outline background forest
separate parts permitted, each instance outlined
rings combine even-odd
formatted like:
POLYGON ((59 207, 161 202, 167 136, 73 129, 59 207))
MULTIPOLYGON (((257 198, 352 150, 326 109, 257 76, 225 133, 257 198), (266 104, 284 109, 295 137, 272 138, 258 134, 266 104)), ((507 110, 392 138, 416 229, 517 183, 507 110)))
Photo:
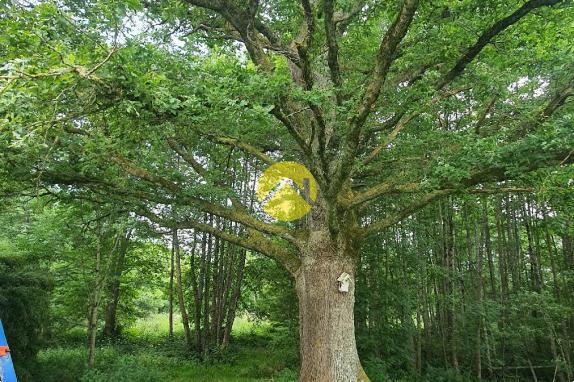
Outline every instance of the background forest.
MULTIPOLYGON (((573 119, 574 6, 571 1, 544 0, 330 1, 65 1, 0 1, 0 313, 20 381, 62 382, 115 381, 297 381, 302 374, 300 324, 306 313, 299 310, 296 280, 304 256, 313 256, 312 246, 294 248, 316 232, 333 234, 332 244, 361 236, 354 259, 354 334, 361 365, 372 382, 537 381, 574 382, 574 136, 573 119), (299 161, 313 170, 322 192, 313 214, 294 222, 276 222, 263 213, 254 189, 263 170, 277 161, 299 161)), ((341 256, 352 245, 325 257, 341 256)))

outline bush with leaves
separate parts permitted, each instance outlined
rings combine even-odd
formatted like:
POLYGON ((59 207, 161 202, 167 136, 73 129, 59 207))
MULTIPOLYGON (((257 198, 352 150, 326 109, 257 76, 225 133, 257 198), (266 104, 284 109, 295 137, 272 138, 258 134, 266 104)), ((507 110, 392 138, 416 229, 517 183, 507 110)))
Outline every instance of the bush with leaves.
POLYGON ((37 353, 42 345, 49 323, 49 292, 51 288, 51 281, 47 272, 38 266, 30 265, 23 257, 4 253, 0 247, 0 298, 0 315, 10 347, 13 360, 21 381, 31 380, 28 370, 35 359, 37 353))

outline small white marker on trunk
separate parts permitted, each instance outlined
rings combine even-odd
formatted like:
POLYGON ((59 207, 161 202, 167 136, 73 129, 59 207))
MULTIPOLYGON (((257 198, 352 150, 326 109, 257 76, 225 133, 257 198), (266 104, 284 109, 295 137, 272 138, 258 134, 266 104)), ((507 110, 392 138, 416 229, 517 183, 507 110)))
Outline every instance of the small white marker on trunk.
POLYGON ((344 272, 337 279, 339 287, 339 291, 343 293, 348 293, 349 291, 349 286, 352 280, 350 275, 348 273, 344 272))

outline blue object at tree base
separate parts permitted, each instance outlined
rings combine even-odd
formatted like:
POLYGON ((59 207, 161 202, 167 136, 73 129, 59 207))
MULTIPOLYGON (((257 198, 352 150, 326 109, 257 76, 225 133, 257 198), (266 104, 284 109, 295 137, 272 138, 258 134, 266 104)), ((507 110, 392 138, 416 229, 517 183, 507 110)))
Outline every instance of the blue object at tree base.
POLYGON ((0 319, 0 351, 0 370, 0 382, 17 382, 15 371, 12 361, 11 356, 9 351, 5 352, 5 355, 3 350, 8 348, 8 343, 5 335, 3 325, 0 319))

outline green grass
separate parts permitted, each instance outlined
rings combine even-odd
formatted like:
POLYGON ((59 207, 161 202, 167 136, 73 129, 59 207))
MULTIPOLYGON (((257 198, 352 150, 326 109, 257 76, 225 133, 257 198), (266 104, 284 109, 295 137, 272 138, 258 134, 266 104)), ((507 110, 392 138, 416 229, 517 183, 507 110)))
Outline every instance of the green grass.
MULTIPOLYGON (((266 324, 256 324, 243 317, 238 319, 234 325, 233 340, 228 350, 212 353, 206 362, 200 362, 184 350, 183 331, 180 324, 175 325, 175 338, 168 338, 168 325, 166 315, 153 315, 145 319, 137 321, 134 326, 126 330, 122 339, 114 344, 103 342, 99 343, 96 355, 96 367, 92 370, 86 370, 86 348, 77 341, 66 341, 64 347, 53 347, 40 351, 35 381, 50 382, 102 382, 106 381, 123 382, 169 381, 180 382, 186 381, 209 382, 296 381, 297 375, 292 369, 296 367, 296 347, 288 343, 282 343, 282 333, 276 331, 266 324)), ((79 340, 77 332, 72 335, 79 340)))
MULTIPOLYGON (((132 327, 126 329, 125 332, 132 335, 147 335, 156 336, 167 335, 169 328, 168 320, 165 314, 153 314, 145 318, 139 318, 132 327)), ((179 315, 174 315, 174 333, 183 333, 183 327, 182 327, 179 315)))
MULTIPOLYGON (((126 329, 125 332, 131 335, 144 335, 158 336, 167 335, 169 329, 169 325, 167 317, 165 314, 153 314, 145 318, 138 319, 132 327, 126 329)), ((264 330, 270 327, 267 323, 257 323, 244 316, 240 316, 235 319, 233 327, 233 334, 238 335, 250 332, 264 330)), ((183 334, 183 327, 180 323, 180 315, 174 315, 174 334, 183 334)))
MULTIPOLYGON (((37 370, 32 370, 35 378, 26 380, 18 379, 22 382, 158 382, 260 382, 264 381, 283 382, 297 382, 297 350, 296 335, 287 330, 280 330, 265 323, 255 323, 244 317, 238 318, 235 322, 232 341, 228 350, 211 353, 205 362, 201 362, 185 351, 182 327, 177 317, 174 338, 168 338, 168 327, 166 315, 153 315, 135 323, 132 327, 125 330, 122 338, 113 344, 102 340, 98 343, 95 368, 91 371, 86 368, 87 351, 85 345, 85 332, 79 329, 75 329, 60 337, 59 344, 41 351, 38 357, 37 370)), ((372 382, 412 382, 416 380, 427 382, 458 382, 469 380, 455 374, 452 370, 430 369, 423 379, 406 376, 399 378, 389 378, 389 366, 380 360, 364 360, 364 364, 372 382)))

